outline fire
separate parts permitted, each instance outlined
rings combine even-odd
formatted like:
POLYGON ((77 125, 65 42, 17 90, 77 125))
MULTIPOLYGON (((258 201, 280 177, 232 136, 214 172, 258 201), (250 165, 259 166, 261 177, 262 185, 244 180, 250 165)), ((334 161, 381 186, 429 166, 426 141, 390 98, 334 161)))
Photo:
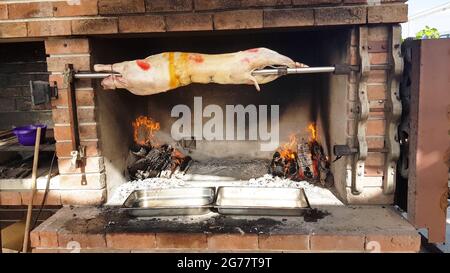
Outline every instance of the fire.
MULTIPOLYGON (((295 153, 297 150, 298 142, 297 138, 295 134, 291 134, 289 138, 289 142, 282 144, 280 148, 278 150, 280 154, 283 159, 295 159, 295 153)), ((310 133, 309 140, 310 144, 311 143, 318 140, 316 124, 315 123, 311 123, 307 126, 306 130, 310 133)))
POLYGON ((289 142, 281 145, 280 149, 279 147, 279 152, 282 158, 285 159, 295 159, 295 152, 297 149, 297 139, 295 135, 293 133, 289 138, 289 142))
POLYGON ((310 133, 310 141, 316 141, 317 139, 317 133, 316 124, 314 123, 312 123, 308 125, 307 129, 310 133))
POLYGON ((143 116, 139 116, 132 124, 134 131, 134 140, 137 144, 141 145, 145 145, 150 143, 154 144, 157 142, 154 133, 160 130, 160 123, 155 121, 149 117, 143 116))
POLYGON ((320 182, 321 186, 331 187, 334 183, 333 176, 330 170, 330 164, 328 156, 325 154, 322 146, 318 140, 318 131, 315 123, 311 123, 303 129, 310 134, 306 136, 303 136, 299 139, 293 134, 289 137, 289 141, 281 145, 273 155, 273 158, 269 167, 269 172, 274 176, 286 178, 296 181, 305 180, 313 183, 320 182))
POLYGON ((172 156, 178 158, 183 158, 184 156, 178 149, 174 149, 172 153, 172 156))

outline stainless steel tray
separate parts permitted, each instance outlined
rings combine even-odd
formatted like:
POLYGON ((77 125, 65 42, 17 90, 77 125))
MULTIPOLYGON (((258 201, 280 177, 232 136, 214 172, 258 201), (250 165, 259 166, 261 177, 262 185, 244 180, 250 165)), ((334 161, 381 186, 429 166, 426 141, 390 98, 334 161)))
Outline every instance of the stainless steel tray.
POLYGON ((139 190, 133 191, 123 204, 122 209, 127 211, 130 215, 138 217, 170 216, 183 215, 197 215, 209 213, 213 204, 215 195, 215 187, 202 187, 200 188, 179 188, 161 189, 139 190))
POLYGON ((310 208, 310 206, 305 193, 303 189, 287 188, 274 188, 252 187, 219 187, 217 193, 215 207, 220 214, 243 215, 262 215, 297 216, 301 215, 305 210, 310 208))

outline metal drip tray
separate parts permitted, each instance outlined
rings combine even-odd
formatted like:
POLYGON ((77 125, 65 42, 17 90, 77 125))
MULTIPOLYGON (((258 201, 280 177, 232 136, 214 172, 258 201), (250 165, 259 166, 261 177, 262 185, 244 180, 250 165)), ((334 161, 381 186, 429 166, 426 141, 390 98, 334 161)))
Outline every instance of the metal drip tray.
POLYGON ((215 193, 215 187, 203 187, 201 188, 179 188, 161 189, 137 190, 131 193, 122 206, 122 210, 127 211, 130 215, 138 217, 170 216, 185 215, 199 215, 209 213, 214 201, 215 193))
POLYGON ((216 208, 220 214, 243 215, 267 215, 290 216, 300 216, 305 210, 311 208, 303 189, 285 188, 273 188, 251 187, 219 187, 215 204, 216 208))

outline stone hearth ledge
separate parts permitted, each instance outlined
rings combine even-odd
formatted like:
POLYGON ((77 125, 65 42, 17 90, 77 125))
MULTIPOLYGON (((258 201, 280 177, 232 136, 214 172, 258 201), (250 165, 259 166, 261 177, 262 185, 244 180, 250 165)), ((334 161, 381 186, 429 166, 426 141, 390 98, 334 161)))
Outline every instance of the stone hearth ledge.
POLYGON ((393 207, 371 206, 330 206, 318 207, 315 215, 294 217, 225 216, 212 213, 201 216, 165 217, 142 219, 131 218, 117 207, 76 207, 68 206, 63 208, 32 231, 31 236, 31 244, 34 252, 177 252, 184 251, 207 252, 255 251, 270 252, 418 252, 420 248, 420 237, 415 228, 399 215, 393 207))

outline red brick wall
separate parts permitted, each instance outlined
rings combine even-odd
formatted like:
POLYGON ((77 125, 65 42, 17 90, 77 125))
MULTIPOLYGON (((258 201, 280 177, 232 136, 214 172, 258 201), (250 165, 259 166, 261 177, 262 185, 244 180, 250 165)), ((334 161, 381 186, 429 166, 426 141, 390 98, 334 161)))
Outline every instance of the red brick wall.
MULTIPOLYGON (((62 73, 66 63, 73 63, 75 69, 90 70, 91 63, 89 39, 74 39, 52 38, 45 41, 45 47, 42 43, 43 71, 47 70, 52 74, 44 73, 40 80, 47 80, 58 85, 59 95, 58 99, 53 98, 48 108, 47 123, 51 123, 54 130, 54 135, 56 142, 56 152, 58 159, 58 167, 60 175, 54 178, 46 201, 46 205, 97 205, 106 201, 106 181, 104 170, 103 158, 100 151, 96 118, 95 96, 90 80, 78 80, 75 85, 81 145, 86 146, 86 156, 81 168, 73 169, 70 162, 71 142, 71 135, 69 121, 69 115, 67 99, 67 90, 64 85, 62 73), (87 185, 81 185, 82 175, 86 177, 87 185), (48 57, 45 61, 45 53, 48 57)), ((14 191, 0 191, 0 205, 28 205, 30 193, 25 191, 14 191)), ((0 112, 0 121, 9 118, 16 126, 21 120, 22 116, 15 112, 12 117, 0 112)), ((39 189, 32 203, 36 205, 41 203, 44 191, 39 189)), ((22 66, 20 71, 15 71, 13 82, 17 83, 20 76, 19 72, 23 72, 24 66, 22 66)), ((15 91, 23 89, 16 87, 15 91)), ((24 91, 29 92, 29 86, 24 91)), ((0 103, 3 98, 0 93, 0 103)), ((8 99, 17 99, 12 96, 8 99)), ((29 123, 30 119, 23 120, 29 123)), ((25 86, 28 86, 28 78, 25 86)))
POLYGON ((62 73, 66 63, 72 63, 77 70, 90 70, 91 66, 91 60, 89 40, 84 38, 70 39, 60 39, 49 39, 45 41, 48 70, 52 73, 49 77, 51 82, 55 81, 58 86, 60 94, 58 99, 52 100, 52 113, 55 126, 56 151, 58 158, 58 164, 60 175, 60 187, 64 190, 61 195, 62 203, 73 204, 98 204, 104 201, 106 196, 104 166, 103 160, 99 146, 94 89, 93 89, 91 80, 76 80, 75 87, 80 137, 80 144, 86 147, 86 155, 80 168, 74 169, 71 165, 71 160, 70 153, 72 149, 71 142, 70 119, 67 98, 68 93, 63 81, 63 77, 62 73), (87 185, 81 185, 82 175, 86 175, 87 185))
POLYGON ((380 5, 371 5, 362 0, 322 0, 318 1, 306 0, 181 0, 134 0, 130 1, 120 0, 78 0, 79 4, 68 4, 70 1, 45 1, 4 4, 0 4, 0 38, 25 37, 39 37, 102 34, 149 32, 216 30, 282 27, 296 27, 361 24, 395 23, 407 21, 407 7, 402 0, 381 0, 380 5))

